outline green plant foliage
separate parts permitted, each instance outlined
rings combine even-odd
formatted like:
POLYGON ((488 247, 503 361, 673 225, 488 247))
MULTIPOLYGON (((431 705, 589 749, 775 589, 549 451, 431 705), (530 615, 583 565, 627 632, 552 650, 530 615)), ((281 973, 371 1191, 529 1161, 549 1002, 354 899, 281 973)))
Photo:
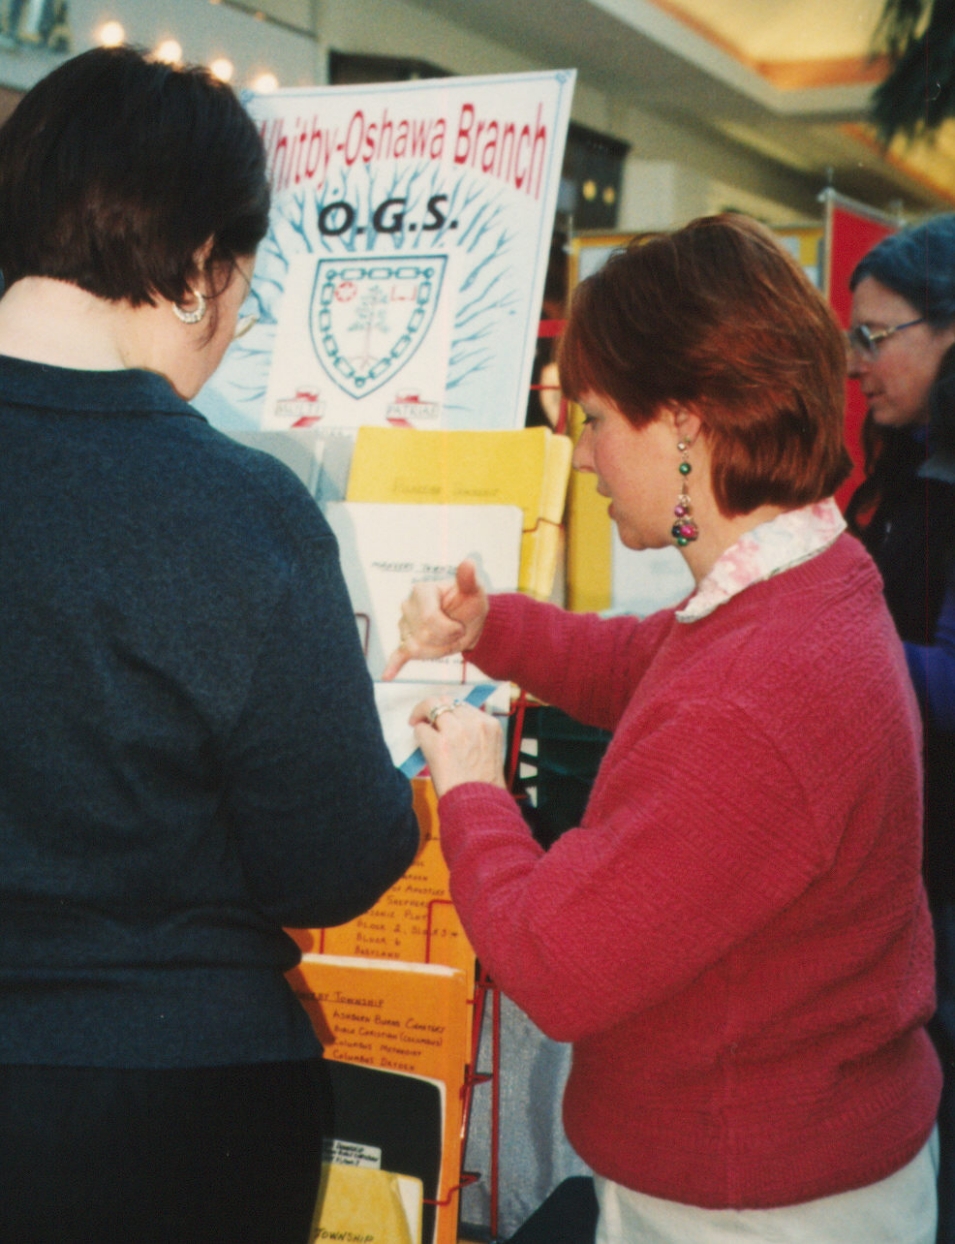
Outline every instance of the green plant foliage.
POLYGON ((874 50, 888 55, 893 66, 889 74, 873 93, 870 108, 870 118, 876 128, 880 140, 886 147, 897 134, 904 134, 910 139, 931 134, 948 118, 955 116, 955 0, 887 0, 874 37, 874 50))
POLYGON ((925 13, 931 5, 931 0, 886 0, 873 40, 875 51, 888 54, 893 61, 897 61, 914 37, 925 13))

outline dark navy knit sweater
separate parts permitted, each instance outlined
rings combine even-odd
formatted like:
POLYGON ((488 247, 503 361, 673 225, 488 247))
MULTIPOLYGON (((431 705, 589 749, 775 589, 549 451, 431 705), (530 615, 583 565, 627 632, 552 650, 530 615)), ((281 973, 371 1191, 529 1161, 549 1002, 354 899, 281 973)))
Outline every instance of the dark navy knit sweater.
POLYGON ((225 438, 175 395, 164 379, 144 371, 82 372, 0 358, 0 1062, 140 1067, 195 1066, 305 1058, 318 1050, 308 1021, 282 975, 299 954, 281 926, 332 926, 367 908, 410 864, 418 839, 408 785, 393 767, 383 740, 333 537, 311 498, 285 466, 225 438))

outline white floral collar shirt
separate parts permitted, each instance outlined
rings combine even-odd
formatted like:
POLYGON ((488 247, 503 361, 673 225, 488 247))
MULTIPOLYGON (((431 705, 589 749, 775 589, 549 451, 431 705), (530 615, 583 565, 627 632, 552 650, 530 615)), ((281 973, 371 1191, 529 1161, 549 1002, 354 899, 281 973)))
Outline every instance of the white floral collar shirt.
POLYGON ((692 622, 705 617, 748 587, 768 579, 817 555, 831 546, 847 526, 835 501, 830 498, 795 510, 785 512, 747 532, 721 555, 684 608, 675 614, 679 622, 692 622))

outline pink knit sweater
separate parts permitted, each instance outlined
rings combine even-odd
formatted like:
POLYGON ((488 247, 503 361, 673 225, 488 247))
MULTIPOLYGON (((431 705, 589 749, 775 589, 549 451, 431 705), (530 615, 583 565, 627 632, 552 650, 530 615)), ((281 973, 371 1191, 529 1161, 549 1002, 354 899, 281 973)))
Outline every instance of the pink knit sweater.
POLYGON ((507 677, 582 721, 615 731, 582 822, 545 853, 533 842, 510 795, 484 783, 461 785, 440 800, 441 830, 454 899, 477 952, 499 986, 551 1037, 575 1044, 563 1115, 569 1140, 595 1171, 641 1192, 700 1206, 766 1208, 818 1198, 875 1182, 905 1165, 923 1145, 933 1125, 940 1088, 939 1065, 922 1026, 933 1010, 933 945, 920 871, 919 715, 877 573, 858 543, 843 535, 827 552, 746 590, 704 619, 680 624, 668 610, 643 622, 571 614, 517 596, 495 597, 474 661, 491 676, 507 677))

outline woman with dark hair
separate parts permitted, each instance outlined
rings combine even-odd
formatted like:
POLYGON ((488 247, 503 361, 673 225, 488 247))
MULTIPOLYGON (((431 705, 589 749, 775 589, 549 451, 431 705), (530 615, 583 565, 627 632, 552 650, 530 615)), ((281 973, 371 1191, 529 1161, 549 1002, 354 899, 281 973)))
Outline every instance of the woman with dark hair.
POLYGON ((688 601, 643 620, 576 615, 519 596, 486 596, 466 562, 453 583, 418 588, 403 608, 403 642, 388 672, 409 659, 465 649, 490 676, 509 679, 586 723, 614 731, 581 823, 542 851, 503 785, 500 730, 488 716, 438 697, 416 707, 414 728, 435 782, 453 896, 480 959, 498 985, 550 1036, 574 1043, 563 1117, 570 1142, 597 1174, 598 1244, 705 1244, 738 1238, 806 1244, 930 1244, 935 1232, 935 1117, 941 1077, 925 1026, 933 1007, 931 926, 920 874, 918 710, 875 567, 845 527, 831 494, 849 472, 841 434, 846 352, 829 307, 766 230, 740 217, 720 215, 629 247, 577 289, 559 356, 562 384, 587 416, 574 461, 595 475, 625 544, 636 549, 678 545, 697 583, 688 601))
POLYGON ((323 1137, 330 1125, 326 1075, 310 1023, 283 975, 300 957, 284 926, 333 925, 364 911, 409 865, 419 840, 407 783, 389 762, 331 533, 308 493, 285 467, 216 433, 188 403, 217 365, 235 331, 269 210, 264 154, 256 128, 230 89, 202 70, 172 68, 122 48, 93 50, 66 63, 28 93, 0 132, 0 264, 7 288, 0 302, 0 719, 0 1238, 25 1244, 202 1244, 305 1244, 317 1195, 323 1137))
POLYGON ((847 519, 877 564, 884 581, 886 601, 901 638, 922 710, 924 729, 924 875, 935 927, 938 1010, 930 1029, 942 1059, 945 1081, 940 1112, 939 1243, 955 1244, 955 862, 952 849, 955 814, 955 558, 955 395, 952 372, 955 331, 955 215, 949 214, 885 238, 858 263, 850 281, 853 295, 849 344, 849 374, 857 381, 869 404, 863 429, 867 476, 847 506, 847 519))

